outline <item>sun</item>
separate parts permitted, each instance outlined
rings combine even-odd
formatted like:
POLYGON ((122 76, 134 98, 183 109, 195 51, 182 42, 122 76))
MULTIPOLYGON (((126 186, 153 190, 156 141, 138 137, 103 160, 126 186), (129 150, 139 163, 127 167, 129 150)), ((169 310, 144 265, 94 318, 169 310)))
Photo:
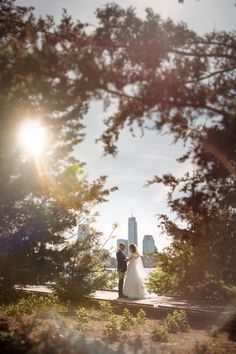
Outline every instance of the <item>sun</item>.
POLYGON ((32 155, 36 156, 41 154, 44 148, 45 144, 45 130, 41 124, 37 121, 25 121, 20 128, 19 135, 19 140, 21 144, 22 144, 27 152, 32 154, 32 155))

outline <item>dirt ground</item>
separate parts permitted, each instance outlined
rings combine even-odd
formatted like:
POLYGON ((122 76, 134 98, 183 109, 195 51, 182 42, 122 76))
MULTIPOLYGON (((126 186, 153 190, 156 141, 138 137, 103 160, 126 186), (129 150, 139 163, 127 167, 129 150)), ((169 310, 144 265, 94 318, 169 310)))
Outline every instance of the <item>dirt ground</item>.
MULTIPOLYGON (((135 324, 126 329, 119 330, 116 338, 109 338, 107 334, 107 326, 111 318, 108 317, 104 318, 102 312, 96 309, 89 308, 87 311, 88 316, 81 320, 72 313, 63 314, 53 313, 47 313, 42 316, 37 317, 29 316, 23 316, 20 320, 14 317, 10 318, 9 331, 13 331, 22 326, 26 329, 28 339, 33 342, 38 342, 42 340, 53 342, 54 341, 62 340, 70 346, 72 342, 75 342, 75 338, 81 338, 88 343, 86 354, 104 353, 129 354, 152 354, 158 353, 175 354, 182 354, 186 353, 201 354, 230 354, 236 353, 236 342, 228 341, 226 333, 219 333, 214 337, 209 334, 209 328, 198 330, 189 327, 186 331, 181 331, 177 333, 169 333, 167 341, 155 341, 152 337, 152 331, 154 327, 159 327, 163 326, 163 320, 146 319, 140 324, 135 324)), ((122 319, 120 315, 116 316, 117 320, 122 319)), ((77 351, 68 351, 68 353, 77 353, 77 351)))

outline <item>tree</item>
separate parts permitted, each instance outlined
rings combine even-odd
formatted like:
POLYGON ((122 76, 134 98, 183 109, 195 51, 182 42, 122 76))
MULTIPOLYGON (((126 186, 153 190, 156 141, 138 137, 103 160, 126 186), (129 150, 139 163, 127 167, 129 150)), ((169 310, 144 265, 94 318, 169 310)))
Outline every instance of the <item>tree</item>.
POLYGON ((61 252, 68 234, 86 214, 89 220, 92 206, 105 201, 110 191, 104 188, 105 176, 90 183, 84 171, 83 165, 73 157, 73 149, 84 137, 82 120, 87 111, 89 95, 85 87, 90 73, 86 68, 89 52, 89 42, 83 26, 80 22, 74 23, 65 11, 59 23, 55 24, 52 17, 35 19, 32 8, 16 6, 12 0, 5 0, 0 3, 1 22, 0 27, 0 108, 0 196, 0 217, 1 221, 0 238, 0 265, 1 285, 5 290, 10 289, 16 284, 37 283, 53 280, 58 272, 62 271, 61 252), (32 122, 40 122, 48 136, 48 143, 42 155, 36 156, 27 151, 22 150, 17 141, 18 130, 28 116, 32 122), (80 75, 75 74, 75 69, 81 68, 80 75))
MULTIPOLYGON (((173 175, 155 176, 150 183, 163 183, 172 189, 168 202, 170 207, 187 227, 182 228, 164 216, 162 218, 166 232, 173 237, 173 242, 169 255, 165 260, 166 269, 174 275, 183 274, 182 278, 177 280, 179 292, 195 294, 194 283, 199 289, 201 281, 207 283, 210 278, 218 282, 231 286, 236 286, 235 262, 236 240, 235 227, 236 153, 236 102, 235 98, 236 68, 236 34, 232 32, 212 32, 202 36, 188 29, 185 24, 175 24, 170 20, 164 21, 149 8, 144 20, 137 17, 133 8, 125 10, 116 5, 108 5, 96 12, 100 22, 94 36, 96 51, 103 60, 100 64, 103 68, 103 80, 97 87, 101 96, 108 101, 110 97, 116 97, 118 104, 117 112, 105 121, 107 127, 101 137, 105 145, 105 153, 116 155, 117 151, 116 143, 123 128, 128 125, 132 131, 136 125, 144 131, 146 127, 171 133, 175 141, 182 140, 187 146, 187 153, 178 159, 180 163, 189 159, 195 166, 195 172, 177 179, 173 175), (200 261, 203 265, 204 272, 199 266, 200 261)), ((212 293, 204 288, 198 294, 212 293)))
POLYGON ((96 230, 91 229, 85 240, 77 240, 74 244, 69 244, 63 249, 63 253, 61 259, 63 263, 63 267, 57 274, 55 285, 53 286, 58 296, 64 301, 70 300, 74 302, 78 302, 82 300, 92 292, 105 286, 108 279, 108 273, 105 268, 107 264, 108 255, 105 253, 100 251, 99 236, 96 230))
POLYGON ((164 21, 150 9, 147 9, 147 15, 145 20, 138 19, 133 8, 124 10, 116 5, 109 5, 102 9, 98 10, 97 14, 100 24, 95 33, 96 45, 105 56, 103 69, 105 72, 99 88, 105 92, 119 98, 119 109, 115 115, 106 120, 107 128, 102 137, 107 153, 116 154, 115 143, 119 137, 120 130, 126 125, 131 126, 133 122, 144 128, 151 121, 152 127, 160 131, 165 128, 174 134, 174 138, 194 141, 204 138, 205 121, 217 127, 222 119, 234 117, 233 106, 234 98, 231 93, 231 89, 234 83, 235 69, 235 50, 234 46, 235 34, 224 32, 213 32, 204 36, 200 36, 188 29, 185 24, 175 24, 170 20, 164 21), (198 132, 198 127, 204 130, 198 132))
MULTIPOLYGON (((137 17, 133 8, 124 10, 117 5, 108 5, 96 12, 99 24, 93 33, 88 34, 84 25, 79 22, 74 23, 65 11, 59 25, 54 24, 52 17, 34 19, 33 10, 15 6, 12 0, 1 1, 1 48, 0 61, 1 65, 0 94, 1 119, 0 123, 1 195, 0 214, 3 221, 0 236, 2 244, 1 270, 8 272, 12 269, 19 269, 21 282, 24 273, 24 281, 37 272, 28 272, 29 264, 19 267, 19 260, 30 260, 33 269, 42 269, 42 260, 49 259, 52 274, 58 266, 57 258, 51 255, 64 243, 65 232, 74 226, 79 214, 88 212, 90 204, 104 201, 109 192, 103 188, 104 178, 89 184, 85 176, 81 175, 81 166, 71 155, 72 149, 83 137, 82 117, 86 113, 90 99, 96 97, 104 100, 107 105, 114 96, 118 103, 116 113, 105 121, 107 127, 100 138, 105 144, 105 153, 117 154, 116 144, 121 130, 128 125, 132 131, 135 125, 144 130, 147 126, 160 132, 164 130, 173 135, 174 141, 181 139, 188 147, 186 154, 179 158, 180 162, 191 160, 195 165, 195 172, 178 179, 171 175, 155 176, 152 181, 170 186, 169 206, 187 226, 182 229, 163 215, 165 231, 173 236, 172 253, 162 264, 172 275, 177 273, 171 263, 174 257, 185 277, 176 280, 176 289, 188 291, 192 278, 196 283, 203 278, 198 265, 199 256, 205 261, 205 276, 220 280, 230 286, 235 285, 236 279, 233 255, 235 251, 235 232, 233 227, 235 219, 235 126, 235 94, 236 42, 235 33, 225 32, 214 32, 201 36, 190 30, 183 24, 175 24, 170 20, 164 21, 149 8, 145 20, 137 17), (23 156, 15 141, 15 130, 25 115, 40 116, 43 125, 48 131, 51 140, 42 159, 35 160, 30 156, 23 156), (223 235, 221 229, 228 233, 223 235)), ((11 279, 5 274, 2 279, 11 279)))

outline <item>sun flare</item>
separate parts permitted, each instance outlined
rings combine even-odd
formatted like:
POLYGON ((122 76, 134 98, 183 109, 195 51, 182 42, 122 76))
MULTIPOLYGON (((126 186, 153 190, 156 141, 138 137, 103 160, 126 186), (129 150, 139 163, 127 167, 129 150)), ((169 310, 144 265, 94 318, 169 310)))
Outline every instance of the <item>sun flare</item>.
POLYGON ((44 147, 45 141, 45 133, 44 129, 39 122, 35 121, 27 121, 21 126, 19 134, 19 139, 21 144, 25 147, 26 151, 34 155, 40 155, 42 152, 44 147))

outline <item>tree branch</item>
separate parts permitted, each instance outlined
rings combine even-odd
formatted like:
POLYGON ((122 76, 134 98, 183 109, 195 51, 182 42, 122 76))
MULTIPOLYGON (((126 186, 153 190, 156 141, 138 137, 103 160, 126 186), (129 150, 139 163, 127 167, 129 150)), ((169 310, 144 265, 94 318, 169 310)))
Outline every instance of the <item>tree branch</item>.
POLYGON ((211 73, 207 75, 201 77, 197 79, 193 80, 186 81, 185 84, 193 83, 201 81, 209 78, 216 75, 231 71, 236 70, 236 67, 232 67, 232 68, 225 69, 223 70, 219 70, 211 73))
POLYGON ((136 100, 140 102, 143 101, 142 99, 136 96, 131 96, 127 94, 126 94, 123 92, 118 91, 109 89, 108 88, 103 86, 104 87, 100 87, 100 89, 118 97, 127 99, 136 100))
POLYGON ((216 159, 220 161, 227 170, 232 174, 235 179, 236 177, 236 170, 232 164, 226 159, 222 153, 209 143, 206 141, 202 141, 202 144, 205 149, 209 152, 216 157, 216 159))
POLYGON ((194 52, 196 53, 191 52, 187 52, 183 50, 184 51, 178 50, 170 49, 170 52, 184 56, 201 57, 215 57, 220 58, 231 59, 236 60, 236 56, 228 55, 213 53, 200 53, 194 52))
POLYGON ((230 112, 226 112, 226 111, 215 108, 211 106, 206 105, 201 108, 204 108, 210 110, 221 115, 226 116, 227 116, 231 114, 230 112))

